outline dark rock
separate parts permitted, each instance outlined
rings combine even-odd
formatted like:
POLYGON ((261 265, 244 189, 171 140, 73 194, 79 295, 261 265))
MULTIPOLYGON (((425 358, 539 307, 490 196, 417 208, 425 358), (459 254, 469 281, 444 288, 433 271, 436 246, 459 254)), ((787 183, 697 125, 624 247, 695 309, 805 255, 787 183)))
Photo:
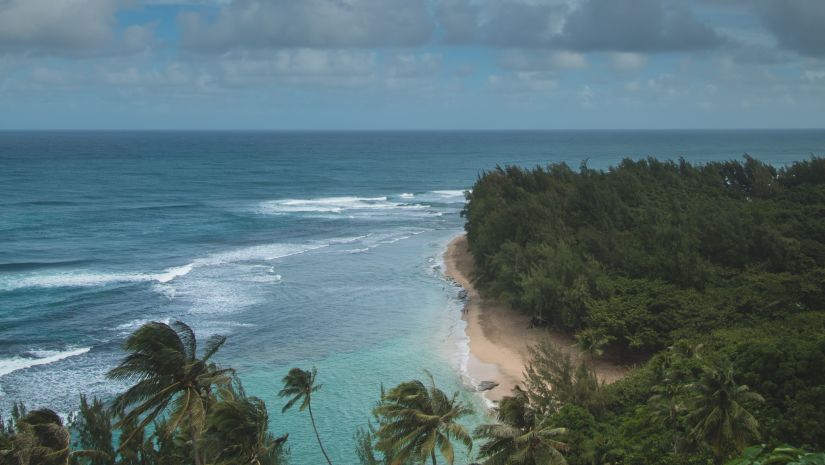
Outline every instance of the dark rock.
POLYGON ((479 392, 487 391, 499 386, 499 383, 492 381, 483 381, 478 384, 476 390, 479 392))
POLYGON ((461 289, 458 293, 458 298, 462 300, 466 300, 468 298, 468 294, 466 290, 465 289, 461 289))
POLYGON ((531 319, 531 320, 529 328, 540 327, 545 327, 549 326, 549 321, 541 317, 536 316, 531 319))

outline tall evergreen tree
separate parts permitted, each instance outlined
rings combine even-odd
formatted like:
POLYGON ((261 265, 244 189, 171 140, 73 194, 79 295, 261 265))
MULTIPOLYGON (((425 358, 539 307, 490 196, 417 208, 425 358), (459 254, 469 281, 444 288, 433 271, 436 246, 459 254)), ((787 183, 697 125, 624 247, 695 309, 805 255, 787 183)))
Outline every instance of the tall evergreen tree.
POLYGON ((80 395, 80 409, 72 424, 72 428, 76 431, 80 449, 95 452, 91 455, 78 460, 82 463, 90 465, 111 465, 115 463, 116 454, 113 446, 112 423, 112 415, 100 399, 94 398, 90 403, 85 394, 80 395))

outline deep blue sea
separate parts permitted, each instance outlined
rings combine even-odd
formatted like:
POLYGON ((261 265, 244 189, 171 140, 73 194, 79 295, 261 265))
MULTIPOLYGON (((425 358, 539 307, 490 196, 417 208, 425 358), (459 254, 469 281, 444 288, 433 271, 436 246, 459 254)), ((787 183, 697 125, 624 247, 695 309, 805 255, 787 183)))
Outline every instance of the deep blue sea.
MULTIPOLYGON (((555 162, 606 168, 624 158, 656 157, 697 162, 738 158, 746 153, 778 166, 825 152, 825 130, 798 131, 357 132, 0 132, 0 412, 7 412, 12 401, 23 400, 31 407, 49 406, 65 414, 74 410, 80 392, 108 398, 123 388, 104 379, 106 371, 118 362, 124 337, 145 322, 180 319, 192 325, 202 339, 219 333, 230 337, 217 359, 238 369, 249 393, 267 400, 275 434, 289 431, 293 464, 312 465, 322 462, 306 415, 296 412, 280 413, 279 380, 291 366, 318 367, 322 390, 312 399, 320 431, 335 463, 355 463, 352 436, 357 426, 366 424, 382 383, 389 386, 431 371, 444 389, 459 390, 468 382, 461 375, 467 348, 456 290, 440 274, 440 257, 448 241, 462 231, 463 190, 470 188, 479 174, 500 165, 535 166, 555 162)), ((465 391, 464 398, 483 409, 478 397, 465 391)))

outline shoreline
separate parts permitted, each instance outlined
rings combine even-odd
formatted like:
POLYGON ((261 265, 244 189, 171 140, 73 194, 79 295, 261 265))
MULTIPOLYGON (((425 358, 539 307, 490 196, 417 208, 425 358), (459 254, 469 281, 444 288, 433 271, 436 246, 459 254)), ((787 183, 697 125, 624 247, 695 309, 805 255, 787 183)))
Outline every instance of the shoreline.
MULTIPOLYGON (((444 254, 444 275, 463 288, 467 294, 461 318, 467 323, 465 331, 469 341, 468 374, 475 384, 484 381, 493 381, 499 384, 495 388, 482 392, 482 396, 489 401, 496 402, 511 392, 514 387, 522 382, 524 369, 529 359, 529 347, 547 341, 569 354, 577 361, 582 355, 575 347, 575 340, 569 335, 543 328, 530 328, 530 318, 507 305, 481 296, 473 283, 474 265, 473 257, 469 252, 466 235, 461 234, 450 241, 444 254)), ((595 370, 600 381, 611 383, 621 379, 630 369, 601 359, 596 361, 595 370)))

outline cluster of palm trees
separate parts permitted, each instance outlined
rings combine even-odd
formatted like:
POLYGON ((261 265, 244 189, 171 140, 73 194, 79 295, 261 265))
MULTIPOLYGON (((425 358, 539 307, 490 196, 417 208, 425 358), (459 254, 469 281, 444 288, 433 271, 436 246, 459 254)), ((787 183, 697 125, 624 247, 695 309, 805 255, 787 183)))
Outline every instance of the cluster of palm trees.
POLYGON ((674 452, 700 446, 707 446, 719 461, 740 453, 749 445, 760 439, 757 420, 746 408, 765 401, 762 396, 750 390, 748 386, 737 384, 731 366, 717 367, 703 363, 700 353, 702 346, 691 347, 685 344, 676 344, 664 355, 656 369, 659 382, 653 389, 653 394, 647 402, 654 420, 676 433, 673 445, 674 452))
POLYGON ((458 420, 474 412, 469 405, 459 400, 459 392, 449 396, 437 387, 428 372, 429 384, 416 380, 405 382, 382 394, 381 399, 373 412, 378 425, 362 435, 367 447, 382 453, 382 461, 368 450, 359 454, 363 465, 410 465, 431 463, 437 465, 439 455, 446 464, 453 465, 456 459, 455 445, 463 446, 468 454, 473 448, 473 439, 480 440, 477 457, 486 465, 566 465, 563 453, 570 448, 560 440, 568 430, 551 424, 546 416, 542 415, 532 407, 525 391, 517 388, 510 397, 505 397, 494 410, 497 415, 498 423, 479 425, 471 435, 458 420))
MULTIPOLYGON (((22 404, 16 405, 8 426, 0 420, 0 464, 5 465, 237 465, 283 465, 285 458, 287 436, 272 435, 266 404, 260 399, 246 394, 233 369, 221 367, 211 360, 227 340, 219 335, 208 339, 200 352, 194 331, 183 322, 146 324, 129 336, 124 345, 127 354, 108 376, 131 385, 108 405, 96 399, 90 402, 82 395, 79 418, 73 419, 74 436, 57 413, 44 409, 27 412, 22 404)), ((517 388, 496 407, 497 423, 478 426, 472 434, 459 422, 474 411, 457 392, 450 396, 438 388, 428 372, 429 383, 412 379, 384 392, 373 412, 376 423, 360 436, 358 451, 364 465, 437 465, 440 458, 446 465, 455 465, 458 446, 471 453, 474 439, 481 442, 476 455, 486 465, 563 465, 570 447, 565 441, 569 432, 553 419, 563 404, 573 404, 596 410, 600 386, 585 362, 575 368, 568 356, 549 346, 536 348, 527 371, 526 389, 517 388)), ((670 430, 680 432, 673 451, 698 445, 707 446, 719 460, 731 457, 759 438, 756 419, 745 409, 751 403, 761 401, 761 397, 734 381, 732 369, 715 369, 699 364, 698 349, 677 345, 663 358, 656 371, 659 381, 648 403, 652 418, 670 430)), ((312 408, 313 395, 320 391, 316 369, 293 368, 288 372, 278 395, 286 400, 282 413, 294 407, 308 412, 319 447, 328 465, 333 463, 322 442, 312 408)), ((592 362, 604 340, 597 333, 580 336, 580 345, 589 347, 592 362)))
POLYGON ((200 355, 194 330, 180 321, 169 324, 154 322, 145 324, 128 337, 124 344, 127 355, 108 375, 111 379, 131 383, 131 387, 121 394, 107 407, 96 398, 91 405, 82 396, 80 415, 74 425, 77 430, 80 444, 71 445, 68 428, 54 411, 44 409, 27 412, 19 406, 13 414, 13 422, 0 433, 0 463, 11 465, 61 465, 72 463, 95 465, 228 465, 232 464, 279 465, 282 461, 286 436, 277 437, 269 432, 269 418, 264 401, 246 395, 233 370, 216 364, 210 360, 226 341, 224 337, 216 336, 207 340, 200 355), (113 435, 118 437, 117 449, 112 444, 113 435))
MULTIPOLYGON (((219 366, 211 360, 227 339, 218 335, 208 339, 200 351, 194 331, 184 323, 178 321, 170 324, 155 322, 146 324, 129 336, 123 345, 127 355, 107 376, 130 386, 108 405, 97 399, 90 402, 82 395, 79 416, 71 421, 75 436, 74 444, 67 424, 52 410, 44 409, 27 412, 22 404, 16 405, 7 427, 0 419, 0 465, 59 465, 76 464, 99 465, 278 465, 284 463, 286 435, 275 437, 269 430, 269 417, 265 403, 259 398, 247 395, 232 369, 219 366)), ((417 380, 405 382, 383 393, 374 413, 380 426, 369 446, 387 464, 408 465, 430 462, 436 465, 440 456, 446 464, 453 465, 456 459, 456 444, 472 450, 472 436, 458 421, 474 412, 468 404, 459 400, 459 393, 449 396, 437 387, 429 375, 429 385, 417 380)), ((294 368, 285 375, 279 396, 287 399, 282 412, 297 406, 298 410, 308 412, 319 447, 328 465, 332 462, 319 434, 312 408, 313 395, 323 387, 316 382, 318 370, 294 368)), ((537 439, 547 433, 525 428, 526 439, 516 438, 516 451, 524 446, 533 451, 537 439)), ((501 439, 492 424, 476 430, 476 437, 501 439)), ((481 457, 491 450, 482 446, 481 457)))
POLYGON ((481 446, 479 456, 484 459, 486 465, 561 465, 567 463, 562 453, 569 450, 569 446, 560 440, 568 431, 564 428, 553 425, 549 416, 541 415, 531 406, 526 392, 517 387, 512 396, 503 398, 496 409, 499 423, 479 426, 476 430, 476 436, 488 440, 481 446))
MULTIPOLYGON (((571 449, 567 442, 568 430, 556 423, 557 413, 566 405, 577 405, 597 414, 603 408, 601 387, 592 368, 593 361, 607 340, 598 334, 587 334, 580 338, 580 344, 592 357, 575 366, 569 355, 548 344, 534 348, 526 374, 526 390, 518 387, 494 409, 498 422, 477 427, 472 437, 482 442, 477 455, 484 465, 565 465, 565 456, 571 449)), ((735 383, 732 367, 716 368, 705 364, 699 355, 700 348, 678 343, 663 359, 658 371, 660 381, 649 401, 652 419, 669 430, 683 433, 674 444, 674 451, 707 447, 720 462, 742 451, 747 445, 759 440, 758 423, 747 407, 764 400, 745 385, 735 383)), ((449 397, 436 388, 430 376, 430 386, 416 380, 403 383, 383 394, 374 412, 379 427, 370 430, 375 449, 384 453, 385 461, 365 460, 366 465, 408 465, 426 463, 427 456, 436 465, 436 450, 448 465, 454 462, 454 444, 462 444, 470 451, 473 439, 456 420, 470 413, 470 409, 458 400, 458 394, 449 397)))
POLYGON ((64 427, 62 419, 53 411, 46 409, 27 412, 23 404, 16 404, 12 412, 12 420, 7 427, 0 422, 0 464, 18 464, 22 465, 37 464, 47 465, 68 463, 70 452, 70 436, 68 430, 64 427))
MULTIPOLYGON (((569 354, 550 344, 543 344, 531 349, 531 359, 525 371, 524 390, 517 388, 510 397, 503 398, 497 410, 499 423, 480 427, 475 434, 488 440, 478 452, 488 465, 522 465, 565 462, 564 454, 571 450, 564 442, 566 430, 555 423, 558 413, 567 405, 581 407, 598 419, 605 415, 605 393, 592 365, 609 339, 599 333, 585 330, 577 334, 577 345, 582 352, 591 355, 576 365, 569 354)), ((702 346, 692 346, 683 342, 677 344, 659 358, 653 373, 658 380, 646 406, 651 419, 671 433, 673 454, 709 449, 719 463, 737 454, 748 445, 759 440, 758 422, 747 409, 764 400, 745 385, 736 384, 731 366, 720 368, 707 363, 700 355, 702 346)), ((598 437, 591 446, 597 449, 598 437)))
MULTIPOLYGON (((75 434, 74 445, 68 427, 55 412, 45 409, 27 412, 22 404, 15 406, 12 423, 0 429, 0 463, 4 465, 184 465, 278 465, 283 463, 287 435, 275 436, 269 430, 269 418, 265 404, 261 399, 247 395, 232 369, 219 366, 211 360, 227 340, 219 335, 208 339, 200 351, 194 331, 182 322, 167 323, 154 322, 144 325, 127 338, 123 346, 127 353, 119 365, 109 372, 109 377, 130 386, 108 405, 96 399, 90 402, 82 396, 79 417, 71 421, 75 434)), ((555 438, 565 431, 547 424, 532 412, 524 393, 504 400, 499 411, 500 424, 481 425, 473 435, 459 422, 474 411, 457 392, 450 396, 437 387, 430 373, 428 384, 418 380, 406 381, 383 393, 374 411, 378 426, 366 443, 374 463, 400 465, 456 463, 457 447, 472 452, 473 437, 484 440, 478 454, 485 464, 527 465, 564 462, 561 452, 567 447, 555 438)), ((308 412, 319 447, 328 465, 332 462, 318 431, 312 407, 313 396, 323 387, 317 381, 317 371, 294 368, 285 375, 279 396, 287 399, 282 412, 295 407, 308 412)))

